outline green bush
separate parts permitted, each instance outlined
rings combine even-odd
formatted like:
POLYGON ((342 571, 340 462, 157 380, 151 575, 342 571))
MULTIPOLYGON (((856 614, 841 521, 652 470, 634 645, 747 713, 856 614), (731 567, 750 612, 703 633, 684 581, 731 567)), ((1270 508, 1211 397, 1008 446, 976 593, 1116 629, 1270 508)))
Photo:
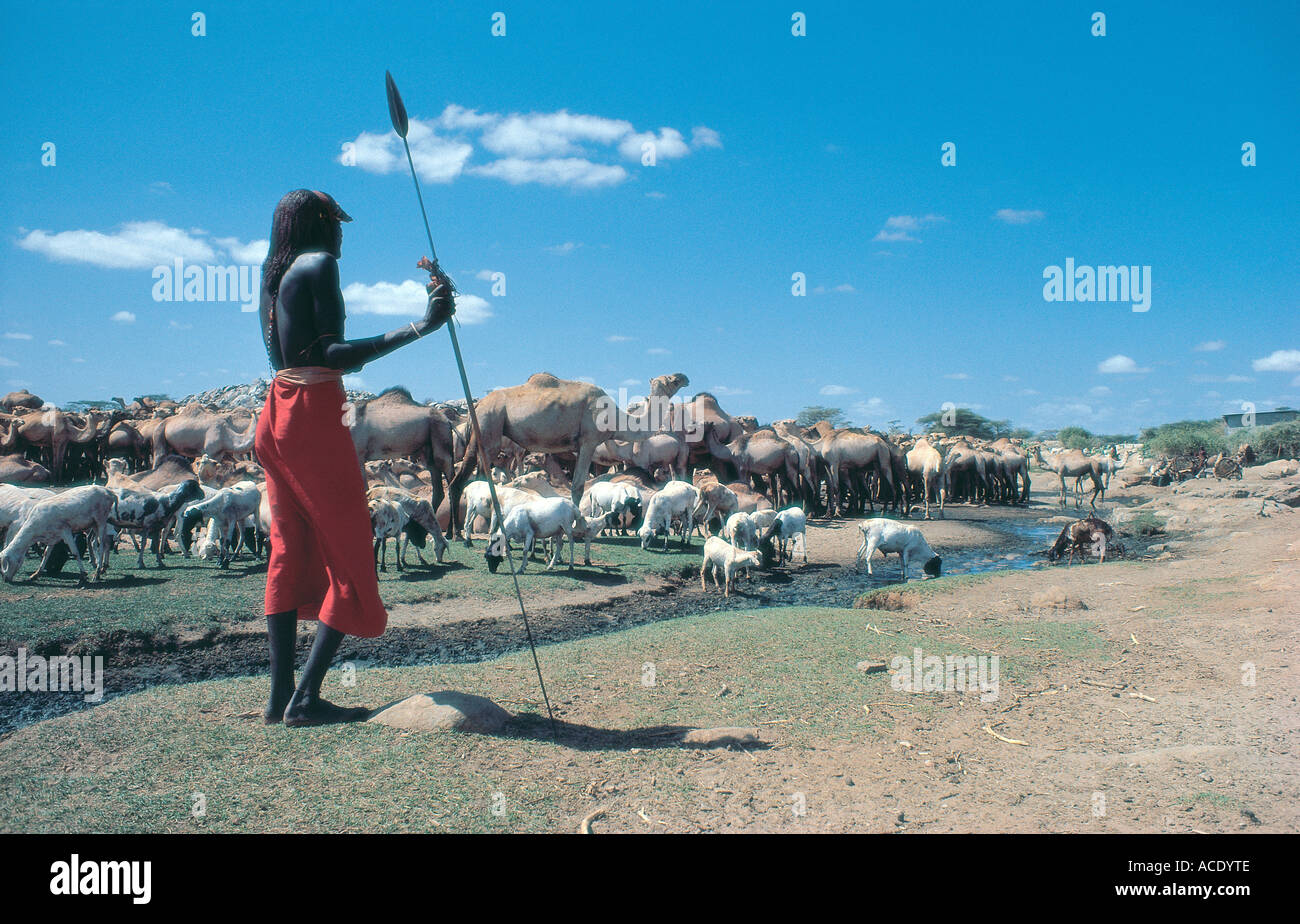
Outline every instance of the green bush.
POLYGON ((1073 449, 1088 450, 1093 448, 1096 440, 1092 433, 1082 427, 1074 426, 1068 426, 1061 429, 1057 434, 1057 438, 1066 449, 1073 449))
POLYGON ((1259 462, 1266 462, 1278 459, 1291 459, 1300 457, 1300 419, 1275 424, 1261 428, 1254 428, 1239 435, 1235 439, 1236 446, 1248 442, 1256 452, 1259 462))
POLYGON ((1141 440, 1145 445, 1148 454, 1154 456, 1191 455, 1202 448, 1209 456, 1232 448, 1226 435, 1221 421, 1188 421, 1166 424, 1144 430, 1141 435, 1141 440))
POLYGON ((1142 536, 1149 536, 1164 533, 1165 521, 1151 513, 1143 511, 1132 518, 1126 525, 1129 532, 1142 536))

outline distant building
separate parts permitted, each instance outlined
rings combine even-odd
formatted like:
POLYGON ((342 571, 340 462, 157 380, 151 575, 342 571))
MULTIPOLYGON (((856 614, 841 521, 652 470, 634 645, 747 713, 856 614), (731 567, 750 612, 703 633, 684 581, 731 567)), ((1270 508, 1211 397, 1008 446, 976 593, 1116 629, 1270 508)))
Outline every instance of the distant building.
MULTIPOLYGON (((1260 412, 1255 413, 1254 426, 1259 427, 1300 419, 1300 411, 1288 409, 1279 409, 1274 411, 1260 412)), ((1225 414, 1222 418, 1228 431, 1242 429, 1244 414, 1225 414)))

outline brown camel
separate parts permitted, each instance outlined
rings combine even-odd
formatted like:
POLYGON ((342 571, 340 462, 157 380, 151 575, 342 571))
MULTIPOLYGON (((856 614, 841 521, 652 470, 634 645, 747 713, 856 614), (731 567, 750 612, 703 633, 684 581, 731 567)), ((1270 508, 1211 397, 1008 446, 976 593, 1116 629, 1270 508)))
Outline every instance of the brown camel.
MULTIPOLYGON (((1093 485, 1093 491, 1089 500, 1091 508, 1095 511, 1096 503, 1099 496, 1104 500, 1105 487, 1104 482, 1104 470, 1101 461, 1087 457, 1081 450, 1069 450, 1057 454, 1050 464, 1043 456, 1040 447, 1036 445, 1031 452, 1031 456, 1043 469, 1057 473, 1060 491, 1059 503, 1064 507, 1067 502, 1066 478, 1077 478, 1090 477, 1093 485)), ((1081 507, 1082 494, 1075 497, 1077 507, 1081 507)))
POLYGON ((52 477, 56 482, 62 477, 67 448, 70 443, 84 444, 97 440, 102 425, 122 419, 124 415, 121 411, 107 412, 96 410, 89 411, 84 418, 69 414, 57 408, 23 414, 17 423, 19 440, 44 452, 48 448, 51 463, 50 470, 52 477))
POLYGON ((431 474, 431 503, 436 510, 444 495, 443 480, 450 483, 454 476, 453 439, 451 424, 441 410, 415 402, 407 390, 399 386, 387 389, 375 398, 354 404, 355 413, 347 417, 354 445, 361 463, 375 460, 422 456, 431 474))
POLYGON ((771 429, 763 429, 743 434, 724 444, 717 440, 712 430, 707 432, 706 440, 710 451, 715 458, 734 464, 738 473, 738 481, 748 484, 756 476, 760 479, 766 476, 769 486, 768 495, 775 507, 781 507, 784 492, 786 504, 791 502, 800 482, 798 454, 790 444, 771 429))
POLYGON ((237 431, 228 416, 207 411, 196 405, 189 405, 174 415, 160 419, 152 431, 153 461, 155 467, 166 454, 176 454, 196 458, 205 454, 215 459, 253 452, 256 427, 256 415, 244 431, 237 431))
POLYGON ((43 466, 30 461, 20 454, 0 455, 0 483, 23 484, 44 484, 52 482, 51 473, 43 466))
POLYGON ((887 484, 890 498, 894 496, 894 470, 892 454, 888 442, 879 435, 855 428, 835 429, 826 421, 821 421, 809 432, 809 438, 814 433, 819 436, 811 444, 825 461, 827 469, 828 501, 828 515, 833 517, 843 514, 842 499, 844 495, 845 479, 853 480, 874 511, 874 506, 862 476, 873 470, 883 484, 887 484))
POLYGON ((24 389, 18 391, 10 392, 0 399, 0 409, 11 412, 18 412, 26 410, 39 410, 44 404, 43 400, 24 389))
POLYGON ((939 504, 939 517, 943 517, 946 490, 940 476, 943 465, 943 457, 926 438, 922 437, 915 442, 905 457, 910 480, 912 484, 919 485, 924 503, 924 519, 931 519, 930 508, 930 496, 936 493, 939 504))
MULTIPOLYGON (((551 453, 577 453, 571 493, 574 504, 579 505, 594 451, 599 444, 609 439, 642 440, 651 432, 644 428, 645 418, 636 417, 618 409, 615 401, 601 389, 588 383, 560 379, 548 373, 537 373, 523 384, 490 392, 476 404, 484 451, 489 460, 495 458, 505 436, 529 451, 551 453)), ((466 450, 449 488, 451 509, 456 509, 463 489, 479 466, 478 446, 472 433, 466 450)))

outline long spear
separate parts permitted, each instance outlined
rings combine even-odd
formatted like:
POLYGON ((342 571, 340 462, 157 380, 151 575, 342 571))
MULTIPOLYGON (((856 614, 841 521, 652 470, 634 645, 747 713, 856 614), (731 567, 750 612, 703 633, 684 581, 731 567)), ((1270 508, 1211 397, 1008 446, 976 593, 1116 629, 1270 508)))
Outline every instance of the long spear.
MULTIPOLYGON (((442 270, 439 264, 421 191, 407 138, 409 121, 406 110, 391 73, 386 71, 386 90, 390 116, 394 130, 402 140, 417 194, 432 258, 431 264, 422 260, 420 265, 429 270, 435 281, 442 280, 455 293, 454 283, 442 270)), ((473 438, 477 448, 481 469, 486 475, 493 510, 497 524, 505 524, 483 442, 478 419, 454 323, 450 320, 446 324, 465 397, 473 438)), ((554 739, 558 741, 558 729, 545 686, 530 624, 526 612, 508 539, 504 544, 520 610, 543 698, 548 714, 554 739)), ((453 510, 449 513, 454 518, 457 512, 453 510)))

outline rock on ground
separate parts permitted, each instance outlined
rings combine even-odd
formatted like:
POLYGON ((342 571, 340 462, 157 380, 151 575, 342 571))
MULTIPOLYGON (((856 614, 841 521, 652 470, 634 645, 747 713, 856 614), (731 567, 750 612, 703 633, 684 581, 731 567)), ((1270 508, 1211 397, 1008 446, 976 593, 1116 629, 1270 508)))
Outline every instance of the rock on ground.
POLYGON ((417 694, 382 708, 366 721, 406 730, 427 732, 458 731, 492 733, 501 730, 511 717, 510 713, 485 697, 453 691, 442 691, 434 693, 417 694))

